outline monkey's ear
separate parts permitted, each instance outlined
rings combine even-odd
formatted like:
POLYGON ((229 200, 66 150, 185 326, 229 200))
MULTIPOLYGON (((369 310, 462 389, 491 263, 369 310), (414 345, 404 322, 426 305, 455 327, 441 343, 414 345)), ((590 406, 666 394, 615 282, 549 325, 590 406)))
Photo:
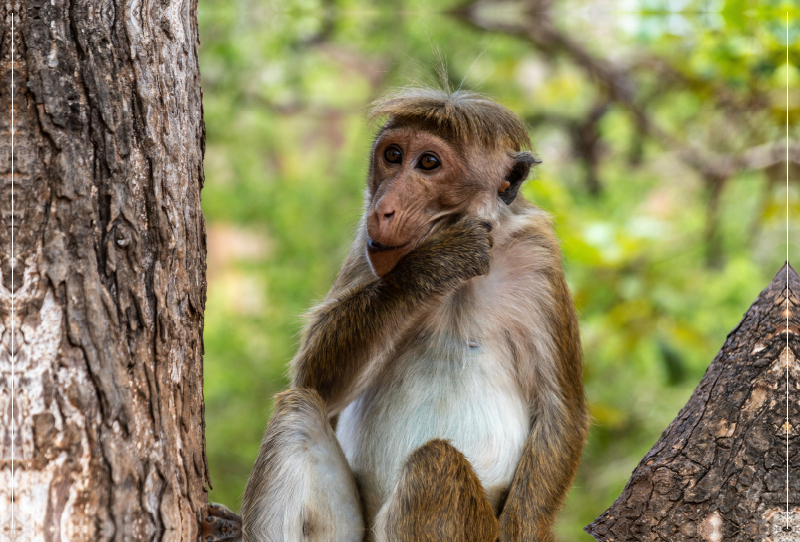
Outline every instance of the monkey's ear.
POLYGON ((531 166, 543 162, 536 158, 528 151, 510 153, 510 156, 514 159, 514 163, 501 186, 498 194, 501 200, 509 206, 515 198, 522 183, 528 176, 531 166))

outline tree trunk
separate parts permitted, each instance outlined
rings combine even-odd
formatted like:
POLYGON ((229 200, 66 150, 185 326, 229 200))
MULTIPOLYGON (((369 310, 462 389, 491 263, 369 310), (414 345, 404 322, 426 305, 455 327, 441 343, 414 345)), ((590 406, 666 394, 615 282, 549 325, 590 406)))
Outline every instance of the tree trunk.
POLYGON ((800 277, 787 263, 758 298, 729 337, 687 404, 634 471, 623 493, 611 507, 585 529, 599 541, 680 542, 720 542, 724 541, 759 542, 800 542, 800 347, 800 277))
POLYGON ((204 140, 199 72, 196 0, 0 0, 0 176, 3 186, 0 208, 0 273, 0 540, 195 540, 207 501, 202 383, 203 317, 205 298, 205 234, 200 202, 204 140), (11 76, 14 71, 14 252, 11 258, 11 76))

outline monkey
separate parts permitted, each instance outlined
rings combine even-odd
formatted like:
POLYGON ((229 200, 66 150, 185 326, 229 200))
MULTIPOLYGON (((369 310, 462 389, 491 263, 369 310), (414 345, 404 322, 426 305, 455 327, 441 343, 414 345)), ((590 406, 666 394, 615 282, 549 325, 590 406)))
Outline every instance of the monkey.
POLYGON ((576 473, 590 423, 582 383, 582 355, 576 311, 563 274, 560 250, 549 215, 525 200, 518 191, 536 163, 527 130, 520 117, 485 96, 470 91, 428 88, 403 88, 373 103, 369 119, 382 121, 371 148, 365 194, 365 210, 349 252, 326 298, 309 312, 298 352, 290 363, 291 387, 279 395, 243 496, 242 513, 245 542, 312 540, 399 542, 444 540, 461 541, 555 541, 554 522, 576 473))

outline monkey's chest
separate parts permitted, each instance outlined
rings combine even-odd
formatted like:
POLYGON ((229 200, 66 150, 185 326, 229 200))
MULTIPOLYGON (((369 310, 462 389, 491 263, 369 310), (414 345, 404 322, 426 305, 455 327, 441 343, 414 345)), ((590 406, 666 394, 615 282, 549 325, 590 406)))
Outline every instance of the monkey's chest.
POLYGON ((369 518, 373 516, 388 497, 398 479, 400 470, 409 454, 430 440, 436 438, 447 439, 468 459, 479 477, 493 507, 497 508, 514 475, 529 429, 529 421, 526 403, 513 378, 501 370, 501 365, 484 349, 464 348, 463 355, 442 355, 441 351, 408 354, 396 360, 394 375, 370 388, 342 412, 337 427, 337 436, 347 459, 359 482, 369 518))

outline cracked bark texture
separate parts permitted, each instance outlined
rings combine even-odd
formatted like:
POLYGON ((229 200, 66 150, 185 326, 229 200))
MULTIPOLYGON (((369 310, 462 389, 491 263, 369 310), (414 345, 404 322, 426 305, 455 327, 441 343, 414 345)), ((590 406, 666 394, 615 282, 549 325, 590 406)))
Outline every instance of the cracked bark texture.
POLYGON ((203 318, 205 299, 205 231, 200 206, 204 136, 198 63, 197 0, 0 0, 0 247, 0 540, 196 540, 207 500, 202 386, 203 318), (11 71, 15 78, 14 254, 11 258, 11 71), (11 520, 11 487, 14 491, 14 525, 11 520), (13 356, 15 395, 11 398, 13 356), (16 309, 11 319, 11 294, 16 309))
POLYGON ((611 507, 585 529, 601 542, 623 541, 716 542, 728 541, 800 542, 800 360, 800 277, 787 263, 749 309, 743 319, 731 333, 688 402, 634 471, 622 494, 611 507), (788 441, 789 467, 787 472, 787 437, 788 441))

